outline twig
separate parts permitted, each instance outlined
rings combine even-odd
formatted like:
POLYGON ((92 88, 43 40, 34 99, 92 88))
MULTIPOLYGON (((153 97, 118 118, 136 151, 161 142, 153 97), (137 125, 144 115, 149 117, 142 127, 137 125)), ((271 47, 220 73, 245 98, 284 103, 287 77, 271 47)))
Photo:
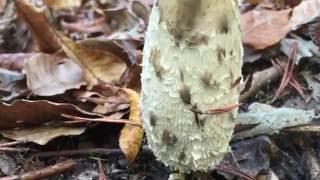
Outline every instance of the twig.
POLYGON ((100 159, 99 161, 98 159, 99 171, 99 180, 107 180, 107 178, 104 172, 103 166, 100 159))
POLYGON ((58 156, 72 156, 86 154, 107 154, 105 155, 114 154, 123 154, 123 152, 119 149, 110 149, 100 148, 96 148, 94 149, 88 149, 70 150, 54 151, 42 152, 38 153, 33 156, 41 158, 47 157, 58 156))
POLYGON ((281 76, 281 71, 279 71, 276 67, 272 66, 272 67, 266 69, 262 71, 254 73, 252 79, 252 83, 250 88, 242 94, 240 96, 240 102, 245 102, 247 99, 255 94, 263 87, 267 84, 276 80, 281 76))
POLYGON ((229 112, 238 107, 242 105, 243 104, 235 104, 229 105, 230 104, 226 105, 216 108, 214 108, 204 111, 204 112, 196 108, 198 107, 194 106, 190 109, 193 112, 200 114, 202 114, 215 115, 224 113, 229 112))
POLYGON ((29 148, 19 148, 5 147, 0 147, 0 152, 25 152, 29 151, 29 148))
POLYGON ((25 143, 27 141, 15 141, 11 142, 0 144, 0 147, 7 147, 16 145, 25 143))
POLYGON ((0 178, 0 180, 26 180, 37 179, 41 179, 57 174, 61 174, 61 173, 70 169, 76 165, 76 162, 72 160, 69 160, 64 162, 58 163, 54 165, 46 167, 45 168, 34 171, 32 171, 25 173, 21 175, 16 175, 4 177, 0 178))
POLYGON ((64 114, 62 114, 62 116, 70 119, 75 119, 77 122, 78 124, 79 120, 82 121, 86 121, 99 122, 116 123, 125 124, 129 124, 141 127, 143 126, 139 123, 134 122, 129 120, 121 119, 109 119, 108 117, 98 118, 88 118, 80 117, 64 114))
MULTIPOLYGON (((292 76, 289 82, 290 85, 295 88, 302 97, 304 99, 306 99, 304 94, 303 89, 300 84, 296 79, 294 76, 292 76)), ((284 71, 284 67, 278 62, 280 61, 275 61, 273 60, 271 61, 274 66, 278 68, 278 69, 283 75, 284 71)))
MULTIPOLYGON (((69 150, 55 151, 41 152, 33 155, 34 157, 43 158, 55 156, 73 156, 87 154, 103 154, 107 155, 111 154, 118 155, 124 154, 123 153, 121 149, 115 149, 97 148, 94 148, 90 149, 85 149, 69 150)), ((142 148, 140 152, 144 154, 145 155, 153 155, 153 153, 150 148, 146 145, 144 146, 142 146, 142 148)))
POLYGON ((242 105, 241 103, 239 104, 235 104, 227 105, 217 108, 209 109, 207 112, 207 114, 211 115, 225 113, 225 112, 229 112, 236 108, 237 108, 242 105))

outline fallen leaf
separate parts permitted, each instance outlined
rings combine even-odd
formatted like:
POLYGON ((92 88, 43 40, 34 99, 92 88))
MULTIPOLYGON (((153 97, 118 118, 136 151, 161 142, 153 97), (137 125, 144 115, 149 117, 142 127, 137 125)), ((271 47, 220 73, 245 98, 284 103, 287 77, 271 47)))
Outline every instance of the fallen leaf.
POLYGON ((82 2, 82 0, 44 0, 44 3, 49 7, 56 10, 63 9, 67 9, 80 7, 82 2))
POLYGON ((15 159, 8 155, 3 153, 1 153, 0 156, 0 167, 1 173, 5 174, 6 175, 11 175, 15 174, 18 169, 17 168, 17 164, 15 160, 15 159))
POLYGON ((97 17, 92 20, 80 19, 78 19, 74 22, 69 22, 64 19, 61 22, 61 26, 62 26, 64 30, 68 30, 68 32, 72 32, 89 33, 103 33, 101 34, 108 33, 110 31, 108 25, 107 27, 106 21, 104 16, 100 16, 102 17, 97 17))
POLYGON ((292 14, 290 21, 290 24, 291 30, 295 30, 301 26, 302 25, 310 22, 315 19, 315 18, 320 16, 320 10, 319 8, 320 4, 320 0, 306 0, 308 1, 303 1, 297 6, 293 9, 292 14))
POLYGON ((4 130, 0 131, 0 134, 7 138, 12 139, 18 141, 32 142, 36 143, 40 145, 44 145, 55 138, 63 136, 79 135, 83 133, 86 129, 83 127, 69 127, 61 125, 56 125, 48 124, 50 125, 37 126, 39 127, 25 128, 8 130, 4 130))
POLYGON ((131 0, 129 4, 128 5, 128 11, 136 17, 141 19, 143 20, 146 27, 149 21, 150 9, 147 3, 149 3, 144 1, 146 0, 131 0))
POLYGON ((312 133, 319 133, 320 131, 320 125, 315 122, 316 123, 312 123, 305 125, 295 126, 293 127, 285 128, 284 131, 289 132, 300 132, 307 133, 305 132, 312 133))
POLYGON ((65 114, 84 117, 100 117, 99 115, 92 113, 87 112, 71 104, 63 103, 56 103, 44 100, 35 101, 23 100, 18 100, 13 103, 9 104, 2 102, 0 104, 0 129, 4 129, 37 125, 52 121, 60 121, 65 119, 61 114, 65 114))
MULTIPOLYGON (((113 22, 110 26, 113 33, 108 36, 108 39, 115 40, 135 40, 142 41, 144 38, 144 34, 146 26, 146 23, 136 15, 133 12, 130 5, 125 3, 121 3, 118 8, 108 9, 106 11, 106 15, 107 19, 105 19, 109 22, 113 22)), ((140 15, 143 16, 143 14, 140 15)))
POLYGON ((305 57, 311 57, 315 55, 320 56, 320 52, 318 46, 313 43, 313 41, 307 41, 300 38, 293 39, 289 38, 285 38, 280 41, 281 46, 281 51, 289 57, 292 50, 292 46, 295 42, 298 45, 296 59, 296 64, 299 64, 300 60, 305 57))
POLYGON ((33 55, 35 54, 31 53, 17 53, 15 54, 0 54, 0 96, 2 101, 9 101, 22 95, 26 95, 29 91, 26 84, 26 78, 24 74, 22 73, 24 64, 25 61, 33 55))
POLYGON ((319 116, 317 116, 315 110, 304 110, 300 109, 283 107, 279 108, 276 108, 266 104, 258 103, 252 103, 249 107, 249 111, 244 113, 239 114, 236 120, 237 124, 241 125, 258 124, 253 128, 234 134, 235 139, 250 137, 258 135, 269 135, 278 133, 284 128, 296 126, 309 123, 319 116))
POLYGON ((4 12, 0 14, 0 53, 15 52, 21 50, 23 45, 19 44, 24 42, 19 40, 22 40, 20 39, 26 40, 27 35, 24 35, 22 39, 20 33, 22 29, 17 29, 17 26, 19 26, 19 23, 17 23, 16 18, 16 13, 15 2, 13 1, 7 1, 5 6, 4 8, 4 12))
POLYGON ((8 101, 13 99, 17 97, 27 93, 29 91, 27 87, 24 74, 18 72, 12 71, 6 69, 0 68, 0 92, 1 100, 4 101, 8 101))
POLYGON ((88 83, 88 88, 90 88, 94 85, 98 84, 100 80, 101 81, 107 83, 115 84, 119 83, 120 79, 122 75, 126 69, 126 64, 121 58, 116 55, 109 52, 91 48, 75 43, 64 35, 60 33, 58 33, 61 45, 63 49, 68 56, 82 67, 85 73, 85 77, 88 83))
POLYGON ((84 80, 82 69, 75 63, 72 60, 55 56, 52 56, 47 54, 43 54, 39 53, 31 57, 25 62, 25 66, 24 68, 27 79, 27 84, 29 89, 35 94, 42 96, 50 96, 64 93, 66 90, 73 89, 77 89, 86 83, 84 80))
POLYGON ((46 16, 44 13, 44 9, 41 9, 37 8, 25 0, 16 0, 16 6, 17 12, 19 16, 28 26, 32 33, 32 34, 38 45, 39 50, 43 52, 50 53, 56 52, 56 51, 60 49, 60 46, 56 38, 55 34, 54 34, 46 16))
POLYGON ((252 47, 256 49, 263 49, 273 45, 279 42, 283 38, 284 38, 291 29, 289 18, 290 14, 292 10, 291 9, 287 9, 279 11, 273 10, 267 10, 263 9, 261 10, 255 9, 245 13, 241 17, 241 25, 243 33, 243 43, 252 47))
POLYGON ((132 53, 134 51, 138 48, 137 42, 131 42, 123 41, 111 40, 104 37, 100 37, 102 38, 89 38, 78 42, 79 44, 80 45, 85 47, 88 48, 109 52, 116 55, 123 60, 126 64, 130 64, 135 63, 135 61, 132 56, 133 56, 132 53), (130 45, 124 46, 121 44, 125 44, 125 43, 130 45))
POLYGON ((0 2, 0 13, 1 15, 4 11, 7 3, 7 0, 3 0, 1 1, 0 2))
POLYGON ((8 54, 0 54, 0 67, 6 69, 19 72, 22 72, 24 65, 25 61, 31 57, 34 56, 34 53, 10 53, 8 54))
POLYGON ((318 103, 320 100, 320 82, 316 79, 312 73, 308 71, 305 71, 301 73, 304 78, 306 81, 308 85, 308 89, 311 90, 312 90, 312 95, 311 93, 312 98, 316 100, 318 103))
POLYGON ((267 150, 271 150, 272 142, 270 138, 266 136, 257 136, 259 137, 254 137, 252 138, 239 141, 232 143, 230 149, 232 150, 232 154, 228 153, 226 157, 222 164, 231 164, 238 169, 247 174, 253 176, 257 176, 258 172, 264 169, 268 169, 270 166, 270 156, 267 150), (237 162, 235 165, 235 158, 237 162))
MULTIPOLYGON (((119 138, 119 145, 121 149, 124 153, 130 164, 131 163, 135 160, 137 154, 138 154, 142 141, 143 135, 143 131, 142 127, 126 124, 121 131, 121 134, 119 138)), ((141 114, 139 102, 139 97, 138 93, 130 89, 124 88, 123 90, 126 92, 129 98, 130 104, 130 112, 129 121, 142 124, 141 118, 141 114)))

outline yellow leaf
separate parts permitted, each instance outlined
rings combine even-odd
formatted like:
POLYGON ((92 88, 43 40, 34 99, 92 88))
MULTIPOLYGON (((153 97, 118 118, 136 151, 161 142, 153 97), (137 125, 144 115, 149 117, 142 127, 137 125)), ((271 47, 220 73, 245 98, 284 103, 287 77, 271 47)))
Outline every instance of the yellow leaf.
MULTIPOLYGON (((132 163, 135 159, 135 158, 139 151, 141 144, 143 136, 143 131, 142 127, 129 124, 126 124, 122 130, 121 131, 120 139, 119 140, 119 144, 121 149, 130 163, 132 163)), ((141 113, 139 105, 139 97, 138 93, 133 90, 125 88, 122 89, 128 94, 130 105, 130 112, 129 121, 131 121, 137 123, 142 123, 141 121, 141 117, 140 115, 141 113)))
POLYGON ((82 67, 85 73, 85 77, 88 84, 89 89, 94 85, 98 84, 100 80, 101 81, 106 83, 117 84, 120 80, 127 67, 125 62, 121 58, 114 54, 109 52, 84 46, 76 43, 61 33, 57 33, 61 45, 66 54, 77 63, 82 67))

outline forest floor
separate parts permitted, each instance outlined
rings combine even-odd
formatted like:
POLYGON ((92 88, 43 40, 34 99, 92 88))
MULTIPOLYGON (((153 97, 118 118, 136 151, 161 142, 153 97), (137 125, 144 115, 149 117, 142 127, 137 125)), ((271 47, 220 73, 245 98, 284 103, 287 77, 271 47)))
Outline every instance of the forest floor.
MULTIPOLYGON (((139 103, 141 62, 145 33, 153 0, 15 0, 0 0, 0 175, 0 180, 27 179, 128 180, 165 180, 173 171, 157 160, 148 146, 141 127, 141 119, 133 114, 139 114, 139 109, 133 112, 132 107, 137 107, 139 103)), ((257 123, 237 126, 230 147, 232 153, 228 153, 221 164, 209 173, 212 179, 221 180, 247 179, 270 180, 320 180, 320 128, 319 123, 320 105, 320 8, 320 0, 275 1, 271 0, 245 0, 239 4, 244 51, 243 66, 243 80, 240 113, 245 117, 251 116, 257 123), (280 125, 279 122, 288 122, 280 125)))

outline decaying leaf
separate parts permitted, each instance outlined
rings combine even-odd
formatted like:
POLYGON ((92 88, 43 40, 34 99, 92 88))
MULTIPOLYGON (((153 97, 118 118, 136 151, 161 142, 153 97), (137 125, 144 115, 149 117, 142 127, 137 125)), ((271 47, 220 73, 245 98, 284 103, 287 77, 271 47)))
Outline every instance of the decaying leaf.
POLYGON ((62 27, 69 32, 91 33, 103 33, 101 34, 107 33, 109 32, 109 28, 107 24, 104 16, 100 16, 102 17, 96 17, 90 21, 86 19, 78 19, 74 21, 70 22, 69 22, 64 19, 62 19, 61 24, 62 27))
POLYGON ((135 13, 133 8, 138 8, 143 9, 144 7, 144 11, 147 11, 146 7, 143 6, 143 4, 139 3, 139 5, 135 3, 121 3, 117 8, 109 9, 106 11, 107 17, 107 21, 114 21, 116 25, 111 26, 113 33, 108 37, 109 39, 128 40, 138 40, 140 41, 144 39, 144 33, 146 26, 147 22, 142 21, 148 19, 148 17, 145 17, 145 13, 139 14, 139 15, 135 13))
POLYGON ((259 124, 251 129, 240 132, 234 135, 234 138, 240 138, 251 137, 257 135, 263 134, 267 135, 271 134, 275 134, 284 128, 296 126, 311 123, 317 116, 315 110, 306 110, 290 108, 285 107, 277 108, 271 106, 266 104, 256 103, 252 103, 249 107, 249 111, 245 113, 240 113, 236 120, 238 124, 259 124))
POLYGON ((41 9, 37 8, 31 4, 30 4, 25 0, 17 0, 16 3, 17 10, 18 14, 23 21, 28 25, 38 45, 38 47, 42 52, 51 53, 55 52, 60 49, 60 46, 56 38, 44 13, 44 9, 41 9))
POLYGON ((13 99, 24 94, 27 94, 29 91, 27 87, 25 79, 25 75, 22 72, 24 64, 26 60, 34 55, 34 53, 18 53, 16 54, 1 54, 0 57, 0 92, 1 100, 6 101, 12 100, 13 99))
POLYGON ((75 63, 71 59, 62 58, 45 54, 39 54, 36 54, 26 61, 24 69, 27 77, 28 88, 35 94, 43 96, 49 96, 63 93, 67 90, 71 89, 78 88, 86 83, 84 80, 82 69, 75 63))
POLYGON ((315 18, 319 16, 320 16, 320 11, 319 7, 320 5, 320 1, 318 0, 305 0, 307 1, 303 1, 297 6, 293 9, 292 14, 290 21, 290 26, 292 30, 295 30, 302 25, 310 22, 315 18))
POLYGON ((3 0, 1 1, 0 2, 0 13, 3 13, 5 9, 7 2, 7 0, 3 0))
POLYGON ((51 140, 58 137, 65 136, 78 135, 82 134, 85 130, 85 128, 83 127, 69 127, 61 125, 53 125, 48 124, 48 125, 39 126, 30 128, 14 129, 8 130, 4 130, 0 131, 0 134, 7 138, 12 139, 18 141, 32 142, 36 143, 40 145, 44 145, 48 143, 51 140))
MULTIPOLYGON (((141 127, 128 124, 127 123, 121 131, 121 134, 119 139, 119 143, 121 150, 124 152, 130 164, 131 163, 135 160, 135 158, 139 151, 142 142, 143 134, 143 130, 141 127)), ((139 97, 138 93, 130 89, 123 88, 125 89, 122 89, 126 92, 129 98, 130 104, 130 112, 129 121, 142 124, 141 117, 141 115, 139 103, 139 97)))
POLYGON ((113 54, 114 54, 120 58, 125 62, 128 64, 136 63, 135 62, 131 56, 132 56, 131 52, 136 50, 137 47, 123 47, 121 44, 121 42, 132 45, 131 44, 130 42, 111 40, 103 37, 100 38, 90 38, 77 42, 80 44, 78 45, 84 46, 84 47, 98 50, 112 53, 113 54))
POLYGON ((84 117, 98 117, 97 114, 87 112, 71 104, 63 103, 56 103, 44 100, 35 101, 23 100, 18 100, 13 103, 9 104, 2 102, 0 104, 0 129, 4 129, 21 127, 28 126, 37 125, 52 121, 60 121, 65 119, 61 114, 66 114, 84 117))
POLYGON ((245 13, 241 17, 241 25, 244 33, 243 38, 243 43, 251 46, 256 49, 263 49, 267 47, 271 46, 277 43, 287 35, 290 31, 295 30, 304 24, 311 22, 312 20, 320 15, 319 7, 320 5, 320 0, 309 0, 307 1, 303 1, 299 4, 298 2, 293 3, 295 7, 282 10, 273 10, 260 8, 256 8, 245 13))
POLYGON ((291 52, 292 46, 292 44, 296 43, 298 45, 297 50, 296 64, 298 64, 300 62, 301 58, 308 57, 312 57, 315 53, 315 55, 320 56, 320 52, 318 46, 313 43, 313 41, 307 41, 300 38, 295 39, 287 38, 286 38, 281 40, 281 51, 287 55, 289 57, 291 52))
POLYGON ((301 73, 304 78, 307 82, 308 83, 308 87, 311 91, 312 89, 312 98, 319 102, 320 100, 320 82, 316 79, 315 79, 311 73, 312 72, 306 71, 305 71, 301 73))
POLYGON ((91 48, 83 46, 74 42, 62 34, 58 33, 61 45, 66 54, 77 63, 82 67, 85 73, 85 77, 88 83, 89 88, 96 84, 100 81, 107 83, 118 84, 122 75, 126 69, 126 64, 121 58, 116 55, 109 52, 91 48))
POLYGON ((122 91, 116 91, 114 95, 107 97, 105 97, 103 101, 99 101, 101 102, 96 104, 98 105, 94 108, 93 112, 99 113, 101 114, 114 113, 123 110, 127 109, 129 106, 128 98, 127 98, 126 94, 122 91))
POLYGON ((287 35, 287 34, 291 29, 289 25, 290 21, 289 16, 291 12, 291 9, 287 9, 279 11, 273 10, 257 10, 255 9, 243 14, 241 17, 241 25, 243 32, 243 43, 251 46, 256 49, 263 49, 272 45, 278 42, 287 35))
POLYGON ((252 176, 256 176, 257 175, 259 171, 270 168, 270 158, 268 152, 268 150, 272 148, 270 147, 272 142, 270 138, 267 136, 258 136, 249 139, 245 139, 240 141, 235 142, 230 145, 231 147, 232 155, 231 153, 227 154, 227 155, 222 164, 233 164, 233 166, 238 168, 243 172, 247 174, 252 176), (236 165, 235 161, 236 159, 237 163, 236 165))
POLYGON ((18 169, 17 167, 17 163, 14 158, 4 153, 1 153, 0 156, 0 169, 3 174, 7 175, 11 175, 15 174, 18 169))
POLYGON ((24 66, 24 62, 28 59, 34 55, 34 53, 11 53, 7 54, 0 54, 0 67, 5 69, 20 72, 22 72, 22 70, 24 66))
POLYGON ((13 99, 23 94, 28 92, 27 86, 25 80, 25 75, 21 73, 13 71, 8 70, 6 69, 0 68, 0 92, 1 100, 6 101, 12 100, 13 99))

